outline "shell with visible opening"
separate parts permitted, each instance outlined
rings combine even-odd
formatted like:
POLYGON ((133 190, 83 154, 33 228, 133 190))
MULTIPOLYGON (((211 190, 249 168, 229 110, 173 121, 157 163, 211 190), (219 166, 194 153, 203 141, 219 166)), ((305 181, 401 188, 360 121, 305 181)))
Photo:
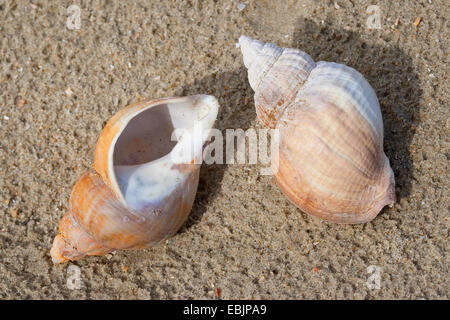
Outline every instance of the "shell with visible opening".
POLYGON ((143 101, 130 105, 113 116, 102 131, 96 145, 94 166, 79 178, 72 191, 69 203, 69 209, 60 222, 59 233, 54 240, 51 252, 53 262, 58 263, 79 259, 89 255, 100 255, 119 249, 135 249, 144 248, 154 245, 176 233, 186 220, 191 210, 197 189, 204 142, 209 138, 209 134, 217 115, 219 106, 215 97, 204 95, 168 98, 143 101))

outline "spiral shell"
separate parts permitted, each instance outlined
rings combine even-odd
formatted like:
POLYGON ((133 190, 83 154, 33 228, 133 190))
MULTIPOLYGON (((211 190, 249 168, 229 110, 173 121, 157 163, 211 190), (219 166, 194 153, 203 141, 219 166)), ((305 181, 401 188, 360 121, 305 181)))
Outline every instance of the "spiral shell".
POLYGON ((248 70, 249 83, 255 92, 255 106, 258 117, 264 126, 279 129, 279 148, 273 152, 271 164, 277 183, 285 195, 301 210, 332 222, 349 224, 362 223, 372 220, 385 205, 392 205, 395 201, 395 185, 393 173, 383 149, 383 125, 381 112, 375 92, 360 73, 345 65, 321 61, 316 63, 309 55, 297 49, 282 49, 273 44, 265 43, 242 35, 239 40, 245 66, 248 70))
POLYGON ((52 261, 56 263, 80 259, 87 255, 101 255, 117 249, 134 249, 150 247, 174 234, 186 220, 193 204, 198 184, 200 167, 202 160, 202 148, 215 121, 219 106, 215 97, 204 95, 168 98, 145 101, 130 105, 113 116, 102 131, 96 144, 94 166, 79 178, 72 191, 69 203, 69 209, 60 222, 59 234, 55 237, 51 251, 52 261), (178 134, 177 141, 173 141, 175 129, 178 134))

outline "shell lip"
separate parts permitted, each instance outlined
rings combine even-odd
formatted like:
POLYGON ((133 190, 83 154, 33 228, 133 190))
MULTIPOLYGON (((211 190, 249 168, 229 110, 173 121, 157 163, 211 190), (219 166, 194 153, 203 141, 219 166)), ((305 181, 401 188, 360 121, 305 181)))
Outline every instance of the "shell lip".
MULTIPOLYGON (((163 104, 177 108, 176 104, 180 104, 183 107, 187 107, 186 112, 193 112, 198 111, 190 126, 180 129, 185 129, 185 134, 179 137, 176 144, 169 153, 144 165, 150 164, 159 170, 164 167, 170 170, 171 166, 168 164, 173 163, 174 153, 183 148, 189 141, 186 136, 193 133, 196 128, 196 124, 200 123, 202 128, 205 130, 202 136, 202 142, 197 144, 202 146, 209 135, 217 117, 219 106, 217 99, 210 95, 199 94, 195 95, 182 97, 169 97, 151 100, 143 102, 148 104, 136 111, 126 115, 121 121, 121 127, 112 140, 108 152, 108 175, 110 178, 110 185, 114 193, 123 204, 126 204, 126 199, 119 185, 114 166, 114 153, 116 142, 132 119, 133 119, 143 112, 163 104), (184 106, 181 104, 188 104, 184 106)), ((194 156, 189 159, 185 158, 181 160, 189 163, 194 159, 202 162, 202 150, 195 150, 194 156)))

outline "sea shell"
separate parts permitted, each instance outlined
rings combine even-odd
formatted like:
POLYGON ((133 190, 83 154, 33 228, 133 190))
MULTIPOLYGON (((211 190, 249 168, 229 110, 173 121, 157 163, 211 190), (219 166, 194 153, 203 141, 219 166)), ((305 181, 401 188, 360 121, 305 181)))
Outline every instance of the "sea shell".
POLYGON ((383 150, 383 125, 381 112, 375 92, 361 74, 352 68, 341 64, 320 61, 316 63, 310 56, 301 50, 288 48, 282 49, 273 44, 251 39, 242 35, 239 40, 250 84, 254 91, 255 106, 258 117, 265 127, 279 129, 279 147, 273 151, 271 164, 277 183, 286 196, 303 211, 332 222, 349 224, 362 223, 372 220, 385 205, 392 205, 395 201, 394 176, 388 160, 383 150))
POLYGON ((215 97, 204 95, 168 98, 143 101, 126 107, 113 116, 102 131, 96 144, 94 166, 79 178, 72 191, 70 198, 69 209, 60 222, 59 233, 54 240, 51 252, 53 262, 58 263, 82 258, 87 255, 100 255, 119 249, 135 249, 149 247, 174 234, 186 220, 192 207, 198 184, 204 142, 209 138, 210 131, 215 121, 219 106, 215 97))

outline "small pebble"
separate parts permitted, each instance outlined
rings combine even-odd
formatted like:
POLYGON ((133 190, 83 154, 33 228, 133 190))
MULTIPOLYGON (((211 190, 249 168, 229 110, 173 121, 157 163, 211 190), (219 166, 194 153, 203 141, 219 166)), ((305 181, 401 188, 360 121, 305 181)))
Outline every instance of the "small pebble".
POLYGON ((16 209, 11 209, 9 213, 10 213, 10 215, 12 218, 16 218, 18 214, 18 210, 16 209))
POLYGON ((237 6, 239 11, 243 11, 245 9, 246 5, 243 3, 237 3, 237 6))
POLYGON ((18 107, 21 108, 28 102, 24 99, 20 99, 17 104, 18 107))

